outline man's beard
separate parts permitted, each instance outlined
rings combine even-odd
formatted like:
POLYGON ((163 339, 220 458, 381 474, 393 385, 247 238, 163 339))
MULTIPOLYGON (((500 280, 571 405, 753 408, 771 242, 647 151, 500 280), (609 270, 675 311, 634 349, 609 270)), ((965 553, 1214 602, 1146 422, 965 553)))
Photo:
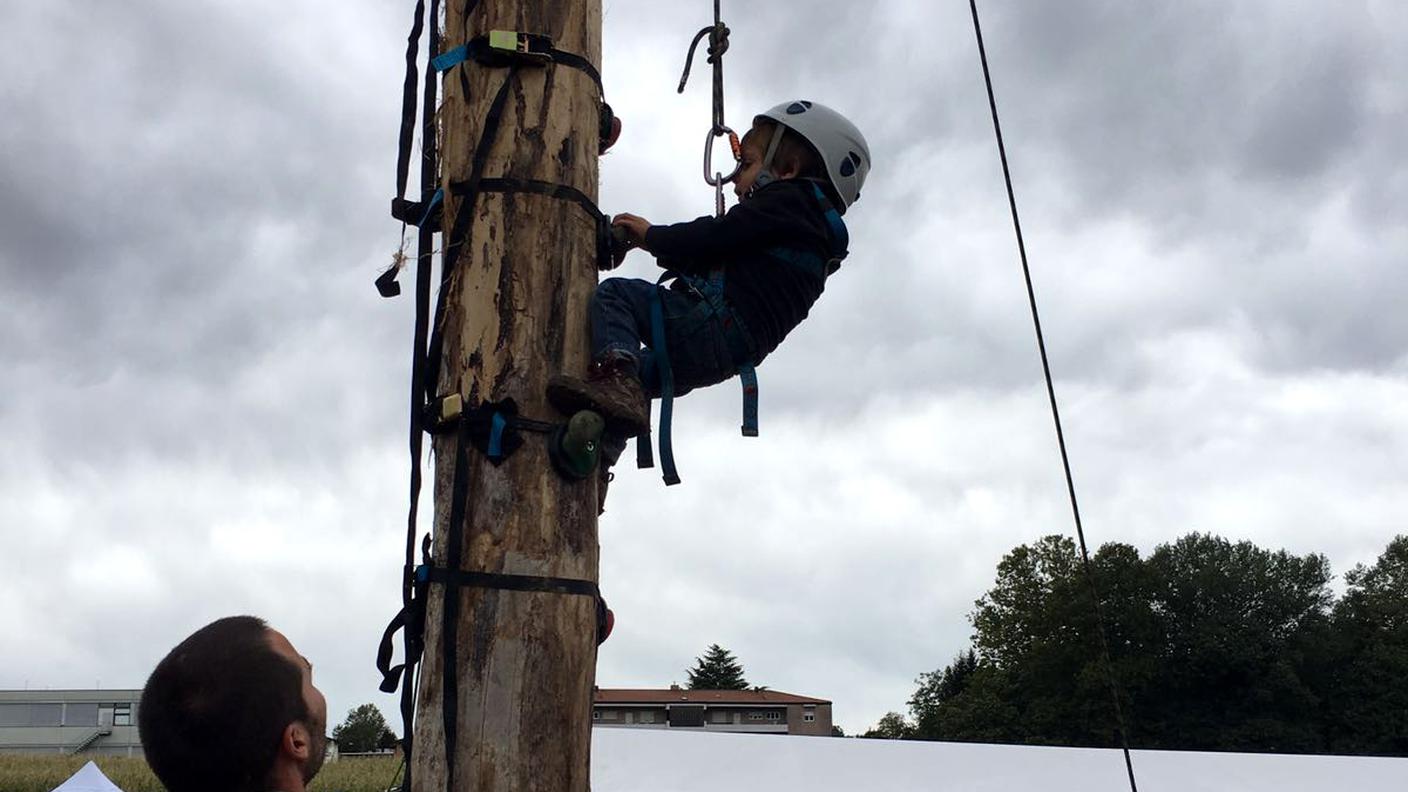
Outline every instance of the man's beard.
POLYGON ((327 739, 325 733, 325 725, 316 723, 316 728, 311 730, 309 755, 302 767, 302 774, 304 785, 308 784, 316 775, 323 765, 325 759, 327 739))

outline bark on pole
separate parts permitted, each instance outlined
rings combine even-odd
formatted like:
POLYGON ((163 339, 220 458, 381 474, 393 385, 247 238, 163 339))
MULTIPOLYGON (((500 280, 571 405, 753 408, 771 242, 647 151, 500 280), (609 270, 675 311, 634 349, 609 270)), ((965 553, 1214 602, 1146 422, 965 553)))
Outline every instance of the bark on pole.
MULTIPOLYGON (((573 792, 588 791, 592 701, 596 653, 596 609, 588 596, 472 588, 449 589, 433 584, 428 601, 413 755, 412 792, 440 792, 446 789, 445 733, 442 727, 444 676, 453 673, 458 683, 457 733, 454 750, 454 790, 573 792), (444 668, 441 621, 446 596, 460 597, 456 668, 444 668)), ((511 396, 527 418, 558 419, 545 400, 546 379, 557 371, 584 373, 589 354, 587 306, 596 283, 594 226, 579 205, 535 194, 482 194, 476 201, 471 232, 448 288, 439 394, 462 393, 467 406, 511 396)), ((451 530, 463 536, 463 570, 598 580, 595 476, 578 484, 563 480, 550 468, 542 436, 525 433, 523 447, 498 468, 471 449, 469 496, 462 525, 450 525, 455 438, 443 435, 435 440, 435 564, 447 566, 446 541, 451 530)), ((596 198, 599 108, 596 87, 586 73, 563 66, 517 68, 498 135, 483 171, 485 177, 515 177, 571 185, 596 198)), ((445 8, 443 51, 496 28, 550 35, 558 48, 601 64, 601 0, 482 0, 471 10, 469 0, 449 0, 445 8)), ((466 179, 488 108, 510 70, 467 63, 445 73, 440 121, 446 232, 460 207, 448 184, 466 179)))

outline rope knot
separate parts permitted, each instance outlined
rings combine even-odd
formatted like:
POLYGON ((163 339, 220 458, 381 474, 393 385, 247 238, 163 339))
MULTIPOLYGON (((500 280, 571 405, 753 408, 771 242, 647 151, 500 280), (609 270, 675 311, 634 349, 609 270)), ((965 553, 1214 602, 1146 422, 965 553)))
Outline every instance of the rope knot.
POLYGON ((722 56, 726 53, 729 47, 729 28, 724 23, 719 23, 709 31, 710 44, 706 51, 708 56, 707 61, 711 63, 717 63, 722 56))

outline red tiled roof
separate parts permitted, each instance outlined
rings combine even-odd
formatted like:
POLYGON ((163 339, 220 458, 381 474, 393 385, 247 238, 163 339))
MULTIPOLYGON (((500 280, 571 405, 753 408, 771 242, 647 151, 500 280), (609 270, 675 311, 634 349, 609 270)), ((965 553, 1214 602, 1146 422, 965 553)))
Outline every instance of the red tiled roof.
POLYGON ((598 704, 659 704, 678 703, 756 705, 818 704, 831 704, 828 700, 808 697, 772 690, 711 690, 665 689, 607 689, 597 688, 593 700, 598 704))

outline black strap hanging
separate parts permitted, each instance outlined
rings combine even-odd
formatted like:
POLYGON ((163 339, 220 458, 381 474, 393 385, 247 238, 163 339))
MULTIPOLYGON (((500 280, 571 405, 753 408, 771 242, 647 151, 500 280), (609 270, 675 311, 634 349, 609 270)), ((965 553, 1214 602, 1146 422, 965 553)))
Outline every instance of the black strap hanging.
MULTIPOLYGON (((401 744, 405 759, 403 786, 411 788, 415 697, 415 672, 423 651, 424 587, 415 585, 414 572, 419 500, 422 483, 421 460, 423 449, 422 413, 426 395, 426 361, 431 261, 434 245, 434 230, 422 223, 418 229, 416 270, 415 321, 413 336, 409 446, 411 461, 407 531, 402 587, 402 609, 387 627, 378 650, 377 667, 382 673, 381 689, 388 693, 400 688, 401 744), (403 663, 391 666, 392 640, 399 629, 403 636, 403 663)), ((408 37, 402 113, 398 153, 395 202, 403 202, 416 120, 415 96, 418 44, 422 31, 428 27, 427 66, 424 76, 421 115, 422 159, 419 167, 422 199, 428 203, 438 181, 438 155, 435 132, 435 110, 438 98, 438 76, 428 64, 439 46, 439 25, 440 0, 430 1, 428 16, 424 0, 417 0, 412 29, 408 37)), ((401 290, 394 280, 397 268, 393 266, 376 281, 383 296, 393 296, 401 290)))

